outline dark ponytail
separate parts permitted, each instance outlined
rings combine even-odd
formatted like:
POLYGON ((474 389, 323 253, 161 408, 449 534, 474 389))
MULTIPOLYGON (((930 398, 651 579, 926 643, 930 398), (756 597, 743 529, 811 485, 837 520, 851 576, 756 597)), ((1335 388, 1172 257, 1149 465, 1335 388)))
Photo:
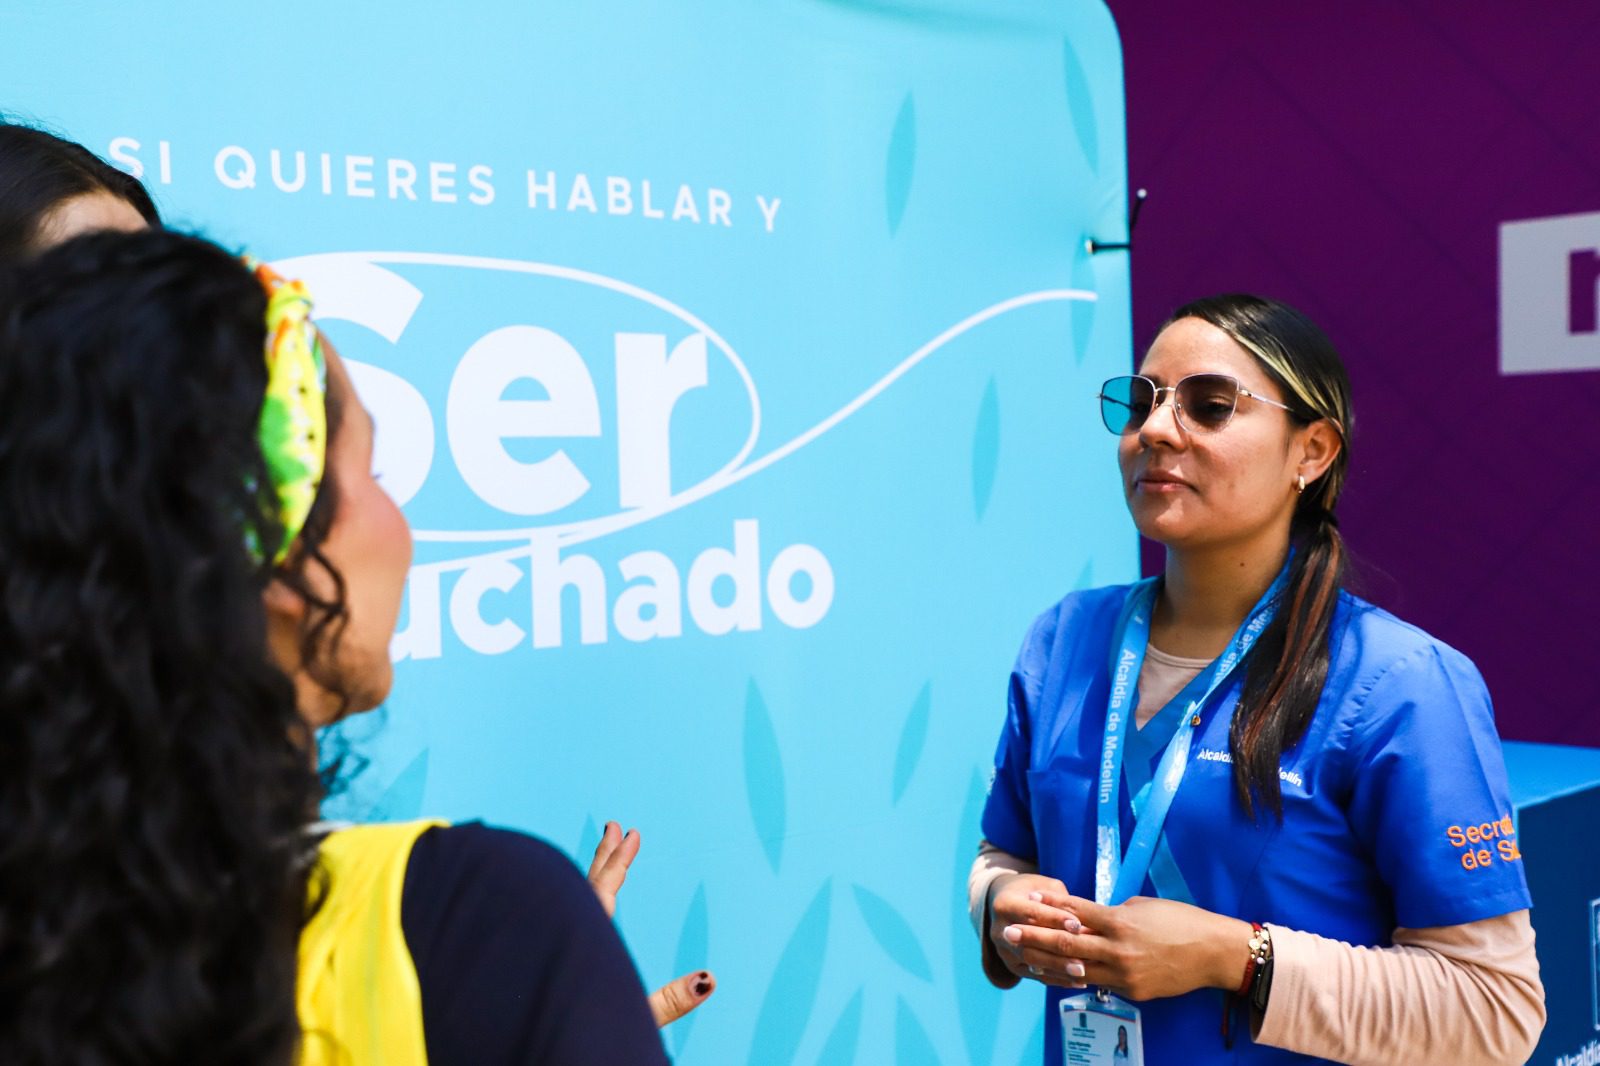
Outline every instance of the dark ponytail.
POLYGON ((1320 510, 1295 524, 1299 529, 1279 612, 1261 636, 1247 664, 1245 684, 1230 727, 1236 792, 1247 813, 1255 815, 1258 802, 1282 817, 1279 765, 1282 753, 1304 736, 1319 703, 1330 664, 1330 629, 1346 569, 1345 550, 1333 514, 1320 510))
POLYGON ((1197 301, 1179 309, 1168 321, 1196 317, 1224 331, 1255 358, 1280 387, 1297 427, 1325 419, 1339 431, 1343 445, 1329 469, 1301 492, 1291 527, 1291 555, 1287 580, 1274 618, 1250 652, 1243 689, 1229 729, 1236 793, 1247 814, 1255 818, 1262 806, 1282 818, 1282 801, 1279 768, 1282 753, 1302 739, 1318 707, 1330 665, 1332 623, 1346 571, 1346 554, 1334 510, 1349 469, 1349 438, 1352 419, 1349 379, 1335 348, 1319 328, 1294 307, 1255 296, 1234 294, 1197 301))

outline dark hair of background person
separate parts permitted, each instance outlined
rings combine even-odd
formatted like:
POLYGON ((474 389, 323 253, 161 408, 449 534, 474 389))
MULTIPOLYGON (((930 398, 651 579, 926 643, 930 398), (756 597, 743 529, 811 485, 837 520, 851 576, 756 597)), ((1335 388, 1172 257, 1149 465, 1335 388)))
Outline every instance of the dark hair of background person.
POLYGON ((1349 470, 1350 432, 1353 419, 1350 384, 1342 361, 1329 339, 1309 318, 1287 304, 1247 294, 1229 294, 1191 302, 1176 310, 1161 327, 1185 318, 1197 318, 1220 329, 1253 356, 1282 391, 1291 423, 1301 428, 1323 418, 1336 423, 1343 446, 1330 468, 1299 497, 1291 526, 1292 555, 1277 614, 1258 639, 1248 662, 1244 686, 1229 729, 1236 791, 1245 811, 1253 816, 1261 803, 1281 818, 1282 800, 1279 772, 1281 755, 1304 735, 1318 706, 1330 665, 1332 620, 1346 576, 1347 556, 1334 511, 1349 470))
MULTIPOLYGON (((299 1044, 295 999, 297 939, 307 912, 312 852, 304 833, 323 792, 290 679, 269 659, 263 589, 274 578, 309 593, 305 568, 318 564, 338 489, 327 479, 293 558, 281 568, 257 562, 246 543, 277 544, 280 531, 257 429, 266 384, 263 288, 237 259, 198 239, 151 230, 81 236, 0 277, 0 613, 0 910, 0 1058, 18 1064, 201 1063, 289 1066, 299 1044)), ((314 602, 306 647, 336 645, 345 615, 342 584, 336 597, 314 602)))
POLYGON ((30 126, 11 123, 0 116, 0 264, 38 253, 37 239, 41 225, 60 204, 82 195, 104 192, 127 202, 152 226, 160 226, 158 211, 141 181, 105 162, 83 146, 30 126))

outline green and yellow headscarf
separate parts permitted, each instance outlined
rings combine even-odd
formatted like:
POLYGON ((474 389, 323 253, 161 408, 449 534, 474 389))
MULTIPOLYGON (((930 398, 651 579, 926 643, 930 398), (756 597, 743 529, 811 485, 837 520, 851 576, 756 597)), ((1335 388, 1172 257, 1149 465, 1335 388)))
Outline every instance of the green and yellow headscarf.
POLYGON ((303 282, 285 280, 267 265, 248 257, 246 261, 267 292, 265 358, 269 378, 258 428, 259 441, 276 497, 283 540, 269 553, 251 537, 250 550, 259 560, 282 564, 303 530, 323 480, 327 450, 326 358, 318 331, 311 321, 312 301, 303 282))

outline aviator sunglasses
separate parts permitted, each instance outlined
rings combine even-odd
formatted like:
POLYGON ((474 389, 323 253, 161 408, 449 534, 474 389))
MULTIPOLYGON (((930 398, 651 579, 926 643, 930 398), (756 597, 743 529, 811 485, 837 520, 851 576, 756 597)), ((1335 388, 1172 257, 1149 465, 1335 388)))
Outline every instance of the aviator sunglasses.
POLYGON ((1289 406, 1255 394, 1242 387, 1234 377, 1225 374, 1202 373, 1185 376, 1172 386, 1158 387, 1151 379, 1141 376, 1120 376, 1109 379, 1102 386, 1099 395, 1102 418, 1107 429, 1118 436, 1139 431, 1159 404, 1163 393, 1172 393, 1176 421, 1188 432, 1215 432, 1227 426, 1235 414, 1239 397, 1244 396, 1287 411, 1292 410, 1289 406))

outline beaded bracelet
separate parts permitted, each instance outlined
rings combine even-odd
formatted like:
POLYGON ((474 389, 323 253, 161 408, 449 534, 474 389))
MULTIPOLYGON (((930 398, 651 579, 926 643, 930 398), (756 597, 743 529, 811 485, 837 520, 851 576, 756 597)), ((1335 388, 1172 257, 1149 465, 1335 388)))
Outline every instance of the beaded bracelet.
POLYGON ((1251 922, 1252 932, 1248 945, 1249 953, 1242 982, 1237 992, 1225 994, 1221 1030, 1225 1049, 1233 1048, 1232 1015, 1237 1003, 1242 1000, 1258 1012, 1264 1012, 1271 979, 1273 955, 1270 932, 1259 923, 1251 922))
POLYGON ((1259 923, 1251 922, 1252 934, 1248 945, 1249 953, 1242 982, 1236 995, 1241 998, 1249 997, 1257 977, 1258 971, 1265 967, 1272 954, 1270 933, 1259 923))

